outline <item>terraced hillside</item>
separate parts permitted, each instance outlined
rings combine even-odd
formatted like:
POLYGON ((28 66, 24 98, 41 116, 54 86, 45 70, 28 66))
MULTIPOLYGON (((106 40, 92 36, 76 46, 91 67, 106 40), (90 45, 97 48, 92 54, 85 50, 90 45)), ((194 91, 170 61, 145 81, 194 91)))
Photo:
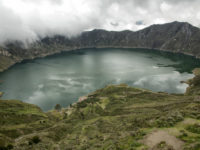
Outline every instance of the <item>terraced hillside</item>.
POLYGON ((133 88, 123 84, 119 85, 109 85, 102 89, 96 91, 80 99, 80 101, 66 108, 54 110, 44 113, 37 106, 14 100, 0 100, 0 145, 2 150, 6 149, 27 150, 27 149, 40 150, 51 149, 60 150, 103 150, 101 149, 110 150, 144 150, 148 149, 157 150, 200 150, 200 95, 199 91, 200 87, 200 70, 196 68, 194 78, 188 81, 189 87, 185 94, 171 94, 160 92, 158 93, 142 89, 133 88))

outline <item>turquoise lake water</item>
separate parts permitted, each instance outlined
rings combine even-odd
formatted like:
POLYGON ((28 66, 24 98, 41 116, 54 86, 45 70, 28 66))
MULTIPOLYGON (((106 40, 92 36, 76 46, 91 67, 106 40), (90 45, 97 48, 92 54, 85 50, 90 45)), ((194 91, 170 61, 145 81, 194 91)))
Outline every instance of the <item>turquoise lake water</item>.
POLYGON ((0 74, 0 78, 3 82, 0 86, 0 90, 5 93, 3 97, 5 99, 19 99, 26 102, 35 104, 41 107, 45 111, 52 109, 56 104, 60 104, 65 107, 72 103, 76 102, 80 96, 83 96, 100 88, 102 88, 109 84, 116 84, 125 83, 131 86, 143 88, 155 91, 160 91, 172 93, 184 93, 186 89, 187 85, 179 82, 193 77, 192 70, 193 69, 200 66, 200 61, 192 57, 179 54, 173 54, 164 52, 141 49, 113 49, 109 48, 107 49, 85 49, 67 52, 62 53, 47 57, 23 62, 12 67, 6 71, 0 74))

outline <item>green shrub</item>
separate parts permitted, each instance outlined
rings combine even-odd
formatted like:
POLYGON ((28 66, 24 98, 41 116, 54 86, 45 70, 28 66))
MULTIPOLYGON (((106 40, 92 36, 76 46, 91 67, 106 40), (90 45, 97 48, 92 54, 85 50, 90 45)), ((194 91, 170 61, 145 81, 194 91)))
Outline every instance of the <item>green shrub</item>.
POLYGON ((191 125, 186 128, 187 130, 193 133, 195 133, 200 134, 200 125, 198 124, 193 124, 195 125, 191 125))
POLYGON ((55 110, 60 111, 62 108, 60 104, 56 104, 54 108, 55 110))
POLYGON ((14 148, 12 144, 8 144, 7 146, 0 146, 0 150, 10 150, 14 148))
POLYGON ((153 149, 166 150, 174 150, 174 148, 170 145, 168 145, 165 141, 161 141, 161 142, 154 146, 153 149))
POLYGON ((165 145, 167 145, 165 141, 161 141, 158 145, 159 148, 163 148, 167 146, 165 145))
POLYGON ((133 148, 141 146, 141 143, 140 143, 133 141, 135 142, 131 143, 130 147, 134 147, 133 148))
POLYGON ((199 150, 200 148, 200 143, 198 143, 194 145, 192 149, 195 150, 199 150))
POLYGON ((184 150, 200 150, 200 143, 199 142, 185 147, 184 146, 184 150))
POLYGON ((15 147, 11 144, 8 144, 7 147, 9 150, 13 149, 15 147))
POLYGON ((39 137, 38 136, 34 136, 29 142, 29 145, 36 144, 37 144, 41 141, 39 137))
POLYGON ((156 126, 159 127, 171 127, 173 126, 177 123, 183 120, 184 119, 181 113, 179 112, 176 112, 168 114, 166 116, 162 116, 156 120, 156 126))

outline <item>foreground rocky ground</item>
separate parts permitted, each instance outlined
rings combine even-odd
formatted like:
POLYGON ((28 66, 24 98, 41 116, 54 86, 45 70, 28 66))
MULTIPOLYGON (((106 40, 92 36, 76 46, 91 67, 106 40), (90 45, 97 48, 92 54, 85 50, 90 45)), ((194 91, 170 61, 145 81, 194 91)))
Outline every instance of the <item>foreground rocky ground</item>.
POLYGON ((58 150, 103 150, 101 149, 110 150, 144 150, 148 149, 157 150, 200 150, 200 69, 194 71, 195 77, 187 82, 190 85, 185 94, 171 94, 160 92, 156 93, 151 91, 130 87, 126 85, 110 85, 94 92, 85 97, 79 102, 67 108, 54 110, 50 111, 46 113, 42 112, 40 108, 34 105, 21 102, 17 100, 0 100, 0 150, 12 149, 21 150, 43 150, 47 149, 58 150))

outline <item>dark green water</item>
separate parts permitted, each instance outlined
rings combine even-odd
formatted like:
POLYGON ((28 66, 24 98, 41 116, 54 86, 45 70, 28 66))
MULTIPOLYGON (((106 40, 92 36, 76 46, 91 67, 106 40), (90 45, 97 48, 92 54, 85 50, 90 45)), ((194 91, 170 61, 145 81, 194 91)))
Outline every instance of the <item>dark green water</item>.
POLYGON ((148 50, 126 49, 85 49, 81 50, 66 52, 52 56, 31 61, 27 61, 16 65, 8 70, 0 74, 0 78, 3 82, 0 86, 0 91, 5 92, 4 99, 19 99, 29 103, 37 104, 39 106, 45 111, 53 108, 58 103, 64 107, 78 100, 78 98, 98 89, 104 87, 109 84, 115 84, 126 83, 131 86, 139 87, 149 89, 155 91, 161 91, 173 93, 184 93, 187 86, 186 84, 181 84, 180 81, 192 78, 191 70, 196 67, 200 66, 200 61, 191 57, 178 54, 173 54, 148 50))

